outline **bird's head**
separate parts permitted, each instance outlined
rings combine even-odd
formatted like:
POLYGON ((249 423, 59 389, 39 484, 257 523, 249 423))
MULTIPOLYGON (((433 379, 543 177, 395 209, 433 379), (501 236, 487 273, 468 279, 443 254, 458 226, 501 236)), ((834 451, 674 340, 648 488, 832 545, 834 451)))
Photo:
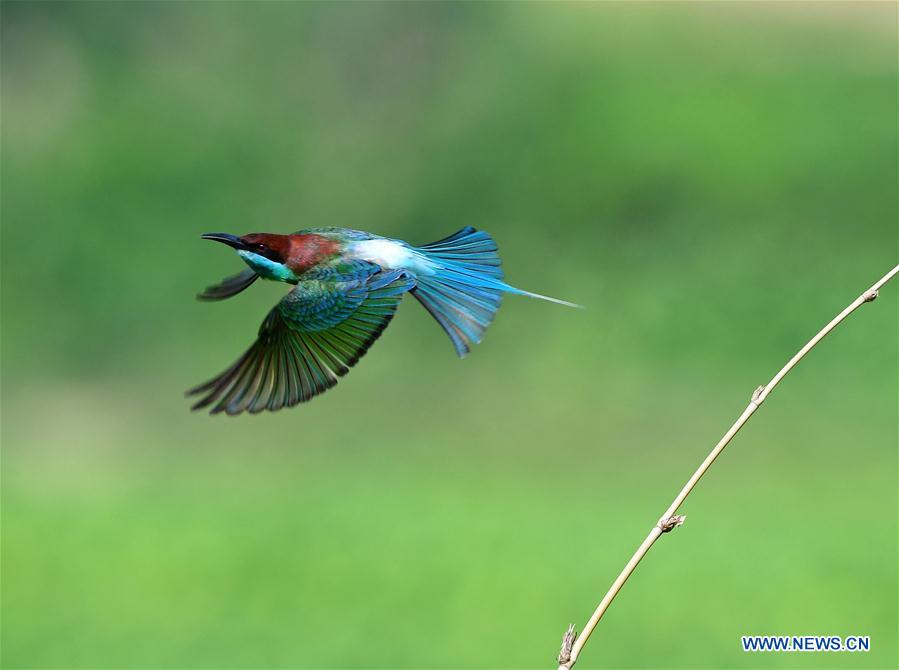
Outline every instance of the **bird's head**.
POLYGON ((291 269, 292 251, 292 240, 290 235, 255 233, 239 236, 223 233, 205 233, 201 238, 217 241, 236 249, 239 256, 260 276, 266 279, 295 283, 298 279, 296 273, 291 269))

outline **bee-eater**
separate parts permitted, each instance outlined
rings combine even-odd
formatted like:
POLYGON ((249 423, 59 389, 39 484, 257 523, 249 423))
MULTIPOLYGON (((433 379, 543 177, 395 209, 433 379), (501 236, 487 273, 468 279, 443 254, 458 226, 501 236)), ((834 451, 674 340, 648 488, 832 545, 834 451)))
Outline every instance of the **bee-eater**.
POLYGON ((224 233, 206 233, 201 238, 221 242, 235 249, 250 268, 207 289, 197 297, 202 300, 222 300, 242 292, 259 278, 294 284, 294 288, 268 313, 259 330, 258 339, 233 365, 208 382, 188 391, 188 395, 202 395, 192 409, 211 407, 211 412, 233 414, 274 410, 304 402, 334 386, 365 353, 388 325, 405 293, 411 293, 438 322, 450 338, 459 357, 467 355, 471 344, 479 342, 499 307, 503 293, 519 294, 575 307, 568 302, 517 289, 503 282, 501 263, 494 240, 485 232, 467 227, 444 239, 419 247, 364 232, 340 228, 306 229, 290 235, 250 233, 241 237, 224 233))

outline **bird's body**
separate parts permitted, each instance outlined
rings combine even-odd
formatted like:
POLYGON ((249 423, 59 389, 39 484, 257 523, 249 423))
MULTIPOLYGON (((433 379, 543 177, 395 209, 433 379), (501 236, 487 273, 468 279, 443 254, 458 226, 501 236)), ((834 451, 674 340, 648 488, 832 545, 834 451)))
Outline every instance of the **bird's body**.
POLYGON ((220 300, 240 293, 260 277, 296 285, 268 314, 260 329, 258 339, 237 362, 219 376, 187 393, 203 395, 193 408, 211 407, 211 413, 274 410, 306 401, 329 388, 356 363, 387 326, 404 294, 409 292, 430 312, 450 337, 459 356, 467 354, 471 344, 478 342, 498 309, 503 293, 516 293, 573 306, 566 302, 520 290, 504 283, 496 246, 489 234, 467 227, 447 238, 418 248, 401 241, 343 228, 320 228, 303 230, 291 235, 251 234, 240 237, 216 232, 202 236, 234 247, 250 268, 209 288, 198 297, 205 300, 220 300))

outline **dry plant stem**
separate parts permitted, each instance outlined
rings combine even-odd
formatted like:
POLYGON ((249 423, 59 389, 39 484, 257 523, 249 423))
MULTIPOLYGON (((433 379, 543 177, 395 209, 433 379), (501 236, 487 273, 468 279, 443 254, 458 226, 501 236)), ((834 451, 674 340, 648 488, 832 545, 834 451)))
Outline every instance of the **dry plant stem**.
POLYGON ((857 298, 813 337, 772 379, 767 385, 758 387, 746 408, 697 469, 647 536, 607 592, 579 636, 575 632, 574 625, 570 626, 563 638, 559 660, 559 670, 569 670, 575 663, 587 640, 614 599, 641 560, 661 535, 682 524, 686 517, 675 514, 697 483, 724 449, 780 382, 810 350, 847 317, 864 303, 873 301, 877 297, 879 289, 899 273, 898 264, 871 287, 857 298))

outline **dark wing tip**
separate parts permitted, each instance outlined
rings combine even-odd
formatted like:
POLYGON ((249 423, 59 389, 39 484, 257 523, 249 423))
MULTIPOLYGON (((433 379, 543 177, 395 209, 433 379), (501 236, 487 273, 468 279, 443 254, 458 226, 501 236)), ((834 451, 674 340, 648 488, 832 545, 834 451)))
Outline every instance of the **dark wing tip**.
POLYGON ((199 301, 219 301, 236 295, 244 290, 254 283, 260 276, 250 268, 235 275, 226 278, 219 283, 208 287, 196 296, 199 301))

